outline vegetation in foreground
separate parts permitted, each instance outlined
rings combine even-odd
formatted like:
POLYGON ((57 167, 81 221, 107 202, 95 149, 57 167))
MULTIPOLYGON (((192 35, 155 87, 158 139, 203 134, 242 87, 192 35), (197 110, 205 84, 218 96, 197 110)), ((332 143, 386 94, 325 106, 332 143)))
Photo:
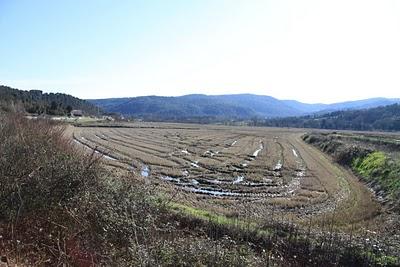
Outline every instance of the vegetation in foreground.
POLYGON ((249 223, 232 220, 206 212, 166 201, 158 196, 151 187, 140 184, 132 177, 114 178, 102 166, 100 158, 90 155, 84 155, 74 149, 64 137, 63 126, 42 120, 30 121, 17 116, 8 115, 0 117, 0 177, 2 185, 0 191, 0 233, 1 237, 0 248, 1 260, 10 264, 55 266, 64 264, 74 266, 110 265, 117 266, 227 266, 310 265, 396 265, 397 260, 369 247, 366 242, 355 245, 344 238, 331 232, 316 239, 292 225, 279 222, 266 225, 260 230, 249 223))

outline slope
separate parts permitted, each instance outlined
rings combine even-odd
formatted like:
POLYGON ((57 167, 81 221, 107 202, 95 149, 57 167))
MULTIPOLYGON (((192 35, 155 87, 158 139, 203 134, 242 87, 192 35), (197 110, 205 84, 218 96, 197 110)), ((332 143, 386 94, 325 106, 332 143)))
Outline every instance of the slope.
POLYGON ((369 130, 400 131, 400 104, 394 104, 392 105, 379 107, 360 110, 337 111, 329 113, 328 114, 298 117, 279 118, 267 120, 261 124, 265 126, 286 127, 315 128, 328 129, 357 130, 369 130))
POLYGON ((67 94, 55 93, 44 93, 39 90, 33 90, 27 91, 15 89, 7 86, 0 85, 0 111, 22 111, 30 113, 57 115, 63 115, 68 114, 71 110, 76 109, 82 110, 87 114, 95 114, 99 112, 99 108, 85 100, 80 99, 67 94))
POLYGON ((185 118, 204 117, 208 117, 224 119, 248 119, 253 117, 266 118, 297 116, 307 115, 316 113, 323 114, 339 110, 345 110, 360 109, 381 106, 400 102, 400 99, 375 98, 363 100, 352 101, 330 104, 310 104, 304 103, 294 100, 280 100, 270 96, 247 94, 215 95, 210 95, 194 94, 176 97, 146 96, 127 98, 95 99, 89 101, 109 112, 114 112, 146 119, 167 120, 181 120, 185 118))

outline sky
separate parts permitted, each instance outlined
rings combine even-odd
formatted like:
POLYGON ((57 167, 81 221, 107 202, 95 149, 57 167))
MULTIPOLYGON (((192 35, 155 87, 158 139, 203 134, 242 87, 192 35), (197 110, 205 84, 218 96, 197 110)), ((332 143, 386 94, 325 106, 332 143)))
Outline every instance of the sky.
POLYGON ((281 99, 293 99, 309 103, 329 103, 374 97, 400 97, 400 1, 380 0, 273 0, 73 0, 0 0, 0 84, 22 89, 38 89, 48 92, 61 92, 84 98, 104 98, 149 95, 173 96, 196 93, 207 94, 225 94, 248 93, 272 96, 281 99))

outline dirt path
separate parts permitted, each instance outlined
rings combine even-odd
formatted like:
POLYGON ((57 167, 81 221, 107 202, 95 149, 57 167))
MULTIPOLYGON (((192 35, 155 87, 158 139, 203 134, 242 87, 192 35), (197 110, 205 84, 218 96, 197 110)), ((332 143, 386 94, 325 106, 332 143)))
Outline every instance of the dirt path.
POLYGON ((308 169, 314 173, 325 189, 330 202, 335 204, 335 208, 331 213, 336 223, 340 225, 348 225, 356 223, 368 224, 368 221, 372 219, 381 211, 381 207, 367 187, 362 183, 348 170, 334 163, 331 158, 315 148, 303 142, 300 134, 291 134, 288 138, 291 143, 296 147, 306 163, 308 169))

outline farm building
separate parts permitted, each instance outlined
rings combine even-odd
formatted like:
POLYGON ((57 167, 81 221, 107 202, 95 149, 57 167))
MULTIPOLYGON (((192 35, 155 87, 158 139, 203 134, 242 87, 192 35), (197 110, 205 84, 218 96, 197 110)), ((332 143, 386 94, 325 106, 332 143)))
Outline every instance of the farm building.
POLYGON ((83 111, 81 110, 72 110, 71 112, 71 116, 79 117, 83 116, 83 111))

